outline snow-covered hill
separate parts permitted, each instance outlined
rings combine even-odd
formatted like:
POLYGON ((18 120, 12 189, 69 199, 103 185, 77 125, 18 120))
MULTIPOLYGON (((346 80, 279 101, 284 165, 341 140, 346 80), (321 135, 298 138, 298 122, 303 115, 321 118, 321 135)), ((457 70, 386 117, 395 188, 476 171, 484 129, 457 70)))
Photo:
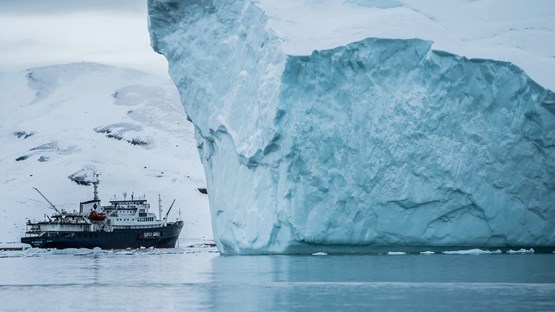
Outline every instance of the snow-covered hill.
POLYGON ((105 202, 115 196, 121 198, 123 192, 146 197, 157 213, 157 195, 161 195, 165 209, 175 197, 176 203, 170 214, 171 221, 180 213, 186 224, 180 238, 212 238, 207 196, 197 190, 205 187, 204 174, 195 145, 193 126, 187 120, 174 85, 170 81, 132 70, 91 63, 78 63, 29 69, 17 74, 0 74, 0 197, 2 204, 0 211, 0 242, 18 241, 24 230, 25 218, 42 219, 44 214, 51 214, 47 204, 31 187, 38 187, 56 206, 70 211, 78 208, 79 202, 92 198, 92 187, 81 184, 91 177, 93 170, 100 174, 100 197, 105 202))

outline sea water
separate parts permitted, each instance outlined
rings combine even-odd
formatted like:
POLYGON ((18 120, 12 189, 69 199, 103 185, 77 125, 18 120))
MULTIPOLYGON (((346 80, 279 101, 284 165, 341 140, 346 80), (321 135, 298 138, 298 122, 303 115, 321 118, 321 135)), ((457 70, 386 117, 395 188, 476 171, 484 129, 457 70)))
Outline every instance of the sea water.
POLYGON ((510 254, 482 252, 477 250, 451 254, 424 253, 420 254, 393 253, 380 255, 328 255, 320 252, 310 256, 220 256, 215 248, 200 243, 173 249, 150 249, 107 251, 94 249, 0 251, 0 311, 256 311, 318 311, 323 310, 346 311, 444 311, 448 310, 461 311, 555 311, 555 254, 535 254, 524 250, 510 254))

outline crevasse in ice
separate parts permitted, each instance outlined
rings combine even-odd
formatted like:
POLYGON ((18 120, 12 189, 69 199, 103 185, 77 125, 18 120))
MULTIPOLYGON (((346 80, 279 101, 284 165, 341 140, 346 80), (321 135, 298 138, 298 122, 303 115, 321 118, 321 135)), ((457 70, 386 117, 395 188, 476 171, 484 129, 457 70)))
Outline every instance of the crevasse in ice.
POLYGON ((369 38, 331 49, 315 51, 310 55, 286 55, 279 38, 268 25, 268 18, 258 6, 249 1, 198 1, 149 0, 149 26, 153 48, 168 59, 170 73, 179 91, 188 115, 195 126, 198 147, 207 178, 214 236, 219 251, 226 254, 273 253, 310 253, 317 251, 359 252, 391 248, 401 250, 459 247, 541 247, 555 246, 555 95, 533 81, 514 64, 494 60, 470 59, 431 49, 431 42, 417 39, 406 40, 369 38))

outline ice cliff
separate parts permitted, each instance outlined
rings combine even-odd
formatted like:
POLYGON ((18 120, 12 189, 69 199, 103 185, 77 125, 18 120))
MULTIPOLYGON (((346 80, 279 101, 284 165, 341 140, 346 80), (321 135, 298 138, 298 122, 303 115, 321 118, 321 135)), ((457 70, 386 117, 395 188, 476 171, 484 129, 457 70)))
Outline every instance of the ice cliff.
POLYGON ((168 58, 170 74, 178 88, 188 116, 195 126, 198 147, 206 174, 214 235, 218 248, 224 254, 273 253, 303 253, 328 250, 348 252, 473 247, 555 247, 555 94, 536 83, 520 68, 508 62, 483 59, 471 59, 432 49, 432 42, 418 39, 389 39, 367 38, 329 49, 315 50, 308 55, 291 55, 284 47, 284 41, 272 28, 259 4, 249 1, 209 1, 148 0, 149 26, 153 48, 168 58))

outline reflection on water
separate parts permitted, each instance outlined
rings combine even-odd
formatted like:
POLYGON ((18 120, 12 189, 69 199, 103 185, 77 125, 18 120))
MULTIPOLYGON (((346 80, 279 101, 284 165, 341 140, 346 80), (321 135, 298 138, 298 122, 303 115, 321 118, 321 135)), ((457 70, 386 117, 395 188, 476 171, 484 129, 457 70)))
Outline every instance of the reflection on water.
POLYGON ((180 311, 201 310, 224 311, 366 310, 452 310, 555 311, 555 255, 510 255, 506 254, 484 255, 414 255, 334 256, 219 256, 213 248, 181 248, 165 250, 128 250, 118 251, 82 250, 5 252, 0 254, 0 299, 2 311, 48 310, 67 311, 71 310, 88 311, 110 310, 133 311, 149 310, 180 311))
POLYGON ((218 257, 213 259, 213 273, 216 281, 211 292, 215 310, 225 310, 226 306, 239 307, 239 310, 313 310, 366 310, 370 309, 439 310, 475 310, 481 308, 498 310, 553 310, 555 306, 555 255, 483 255, 479 256, 463 255, 405 255, 401 256, 333 256, 317 257, 295 256, 218 257))

